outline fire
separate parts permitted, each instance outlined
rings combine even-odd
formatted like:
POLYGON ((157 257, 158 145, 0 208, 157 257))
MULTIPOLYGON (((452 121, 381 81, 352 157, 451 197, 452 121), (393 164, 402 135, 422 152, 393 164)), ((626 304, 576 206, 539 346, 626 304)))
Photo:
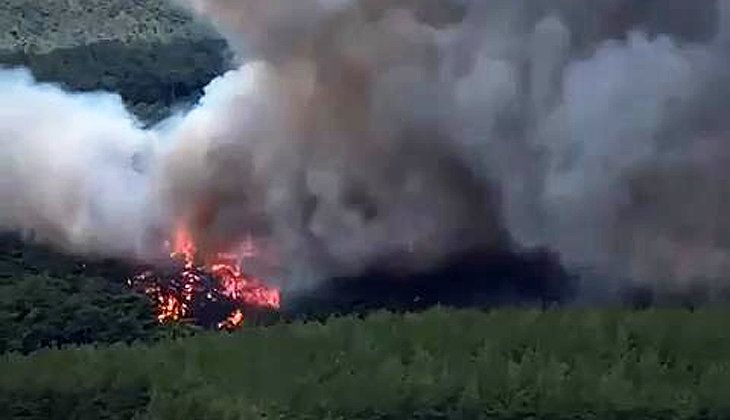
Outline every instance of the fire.
POLYGON ((258 279, 246 276, 238 265, 224 264, 214 264, 211 268, 212 273, 221 280, 221 284, 224 295, 232 299, 256 306, 268 307, 274 309, 278 309, 280 305, 280 295, 278 290, 269 288, 263 285, 258 279))
POLYGON ((193 268, 196 251, 196 248, 193 239, 187 230, 183 228, 178 228, 175 235, 173 248, 173 252, 171 253, 171 257, 182 256, 185 262, 186 268, 193 268))
POLYGON ((218 329, 233 330, 239 328, 242 324, 244 320, 244 316, 241 310, 236 310, 224 321, 220 322, 218 325, 218 329))
POLYGON ((158 296, 158 309, 159 309, 157 318, 159 322, 178 321, 186 313, 186 307, 174 296, 171 295, 167 296, 158 296))
MULTIPOLYGON (((170 258, 183 264, 182 268, 167 281, 151 270, 139 274, 128 281, 130 286, 139 288, 156 302, 157 318, 160 323, 167 323, 189 319, 195 315, 194 310, 201 299, 206 303, 225 301, 234 305, 235 309, 227 318, 217 323, 219 329, 232 330, 243 326, 245 308, 254 308, 276 310, 280 308, 280 291, 264 284, 262 280, 244 273, 234 254, 226 253, 218 254, 214 261, 210 261, 199 264, 196 260, 197 252, 195 242, 187 229, 179 228, 176 232, 171 245, 170 258)), ((247 257, 252 255, 252 247, 250 239, 246 246, 247 257)))

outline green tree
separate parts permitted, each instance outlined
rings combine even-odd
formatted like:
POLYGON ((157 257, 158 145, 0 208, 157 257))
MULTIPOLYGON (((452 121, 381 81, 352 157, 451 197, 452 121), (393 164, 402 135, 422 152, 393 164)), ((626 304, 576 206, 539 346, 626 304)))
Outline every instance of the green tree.
POLYGON ((149 338, 160 332, 154 318, 154 309, 146 297, 133 294, 121 285, 99 278, 76 277, 58 278, 45 275, 25 275, 6 282, 0 286, 0 352, 15 351, 29 352, 45 347, 72 343, 76 344, 100 342, 109 343, 149 338))

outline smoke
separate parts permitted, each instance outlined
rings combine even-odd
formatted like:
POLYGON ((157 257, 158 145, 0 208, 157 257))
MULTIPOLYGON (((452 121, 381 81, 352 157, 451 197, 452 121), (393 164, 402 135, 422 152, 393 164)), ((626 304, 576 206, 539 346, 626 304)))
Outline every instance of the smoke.
POLYGON ((155 249, 153 232, 165 232, 182 222, 192 229, 201 247, 211 252, 232 247, 248 234, 273 246, 281 276, 301 285, 313 279, 356 272, 377 262, 407 269, 424 268, 454 254, 472 249, 515 250, 529 246, 545 246, 558 252, 571 267, 589 267, 608 275, 640 281, 662 280, 658 288, 689 278, 720 279, 730 274, 730 234, 729 168, 725 163, 730 76, 726 73, 730 8, 725 0, 703 2, 624 0, 584 1, 444 0, 181 0, 177 1, 216 25, 236 52, 239 67, 211 82, 198 106, 149 130, 142 130, 113 94, 69 94, 51 86, 35 84, 25 72, 0 70, 0 141, 4 151, 0 168, 0 225, 34 229, 51 240, 76 250, 143 256, 155 249))
POLYGON ((148 221, 148 180, 134 169, 131 158, 134 154, 153 148, 152 133, 144 132, 125 109, 120 98, 116 95, 100 93, 77 95, 69 94, 54 86, 35 84, 29 72, 22 70, 0 70, 0 150, 0 226, 36 230, 41 239, 55 242, 77 252, 131 255, 141 243, 148 221))

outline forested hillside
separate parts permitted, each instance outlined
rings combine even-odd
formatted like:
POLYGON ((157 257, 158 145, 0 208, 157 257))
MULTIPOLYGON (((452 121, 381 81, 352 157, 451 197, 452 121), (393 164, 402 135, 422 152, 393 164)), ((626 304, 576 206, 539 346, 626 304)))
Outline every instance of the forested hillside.
POLYGON ((102 41, 82 46, 60 48, 40 53, 20 51, 0 52, 0 64, 7 66, 20 66, 29 68, 39 81, 57 83, 72 91, 93 91, 100 90, 119 93, 131 110, 148 123, 156 122, 168 115, 171 105, 188 104, 194 101, 210 80, 227 69, 228 53, 224 42, 216 39, 201 39, 196 40, 176 40, 168 43, 139 41, 132 43, 126 43, 116 40, 102 41))
POLYGON ((208 82, 228 68, 229 54, 224 41, 207 25, 194 21, 188 12, 174 7, 166 0, 139 1, 125 0, 96 0, 92 1, 50 0, 41 2, 26 0, 8 0, 0 5, 0 66, 21 66, 29 68, 39 81, 59 83, 69 90, 80 91, 102 90, 119 93, 130 108, 147 123, 156 122, 168 114, 171 105, 192 102, 208 82))
POLYGON ((116 261, 84 259, 63 254, 43 245, 24 242, 17 235, 5 233, 0 235, 0 354, 10 351, 28 353, 44 347, 52 347, 70 344, 148 341, 185 333, 191 330, 184 328, 160 326, 154 316, 155 312, 153 304, 146 296, 132 292, 125 284, 125 280, 132 272, 129 267, 116 261))
MULTIPOLYGON (((229 53, 224 42, 205 26, 194 22, 188 13, 172 7, 167 0, 140 1, 8 0, 0 4, 0 67, 27 67, 39 81, 59 84, 71 91, 90 91, 103 90, 120 94, 127 105, 144 123, 153 124, 168 115, 173 104, 191 104, 210 80, 228 68, 229 53)), ((31 352, 40 348, 71 343, 107 343, 155 339, 183 331, 158 325, 153 304, 146 296, 132 293, 125 282, 132 272, 129 267, 115 261, 69 256, 43 245, 21 240, 20 235, 0 232, 0 352, 13 351, 31 352)))
POLYGON ((150 43, 165 43, 179 39, 193 40, 216 37, 215 33, 210 27, 193 20, 189 13, 173 6, 170 0, 47 0, 42 1, 28 0, 5 0, 0 5, 0 27, 4 28, 0 33, 0 50, 24 51, 42 53, 61 48, 78 47, 104 41, 118 41, 130 45, 141 42, 150 43))

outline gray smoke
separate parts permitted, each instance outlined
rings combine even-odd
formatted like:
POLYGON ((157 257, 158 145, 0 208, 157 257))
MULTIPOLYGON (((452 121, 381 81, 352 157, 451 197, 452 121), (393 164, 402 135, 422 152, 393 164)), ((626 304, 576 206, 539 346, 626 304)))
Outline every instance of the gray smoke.
POLYGON ((142 130, 111 95, 70 95, 52 87, 36 85, 16 71, 0 73, 4 101, 0 101, 0 140, 4 151, 0 176, 0 224, 35 229, 55 241, 78 250, 143 255, 156 248, 149 232, 167 232, 180 222, 191 228, 203 250, 229 249, 248 234, 274 247, 281 275, 300 285, 311 279, 353 272, 379 260, 419 269, 459 250, 541 245, 559 251, 570 266, 588 266, 606 274, 669 285, 690 278, 721 279, 730 274, 729 166, 725 165, 729 87, 730 8, 727 1, 643 0, 564 1, 462 0, 178 0, 181 4, 217 25, 236 53, 240 67, 211 82, 196 109, 172 118, 152 130, 142 130))

